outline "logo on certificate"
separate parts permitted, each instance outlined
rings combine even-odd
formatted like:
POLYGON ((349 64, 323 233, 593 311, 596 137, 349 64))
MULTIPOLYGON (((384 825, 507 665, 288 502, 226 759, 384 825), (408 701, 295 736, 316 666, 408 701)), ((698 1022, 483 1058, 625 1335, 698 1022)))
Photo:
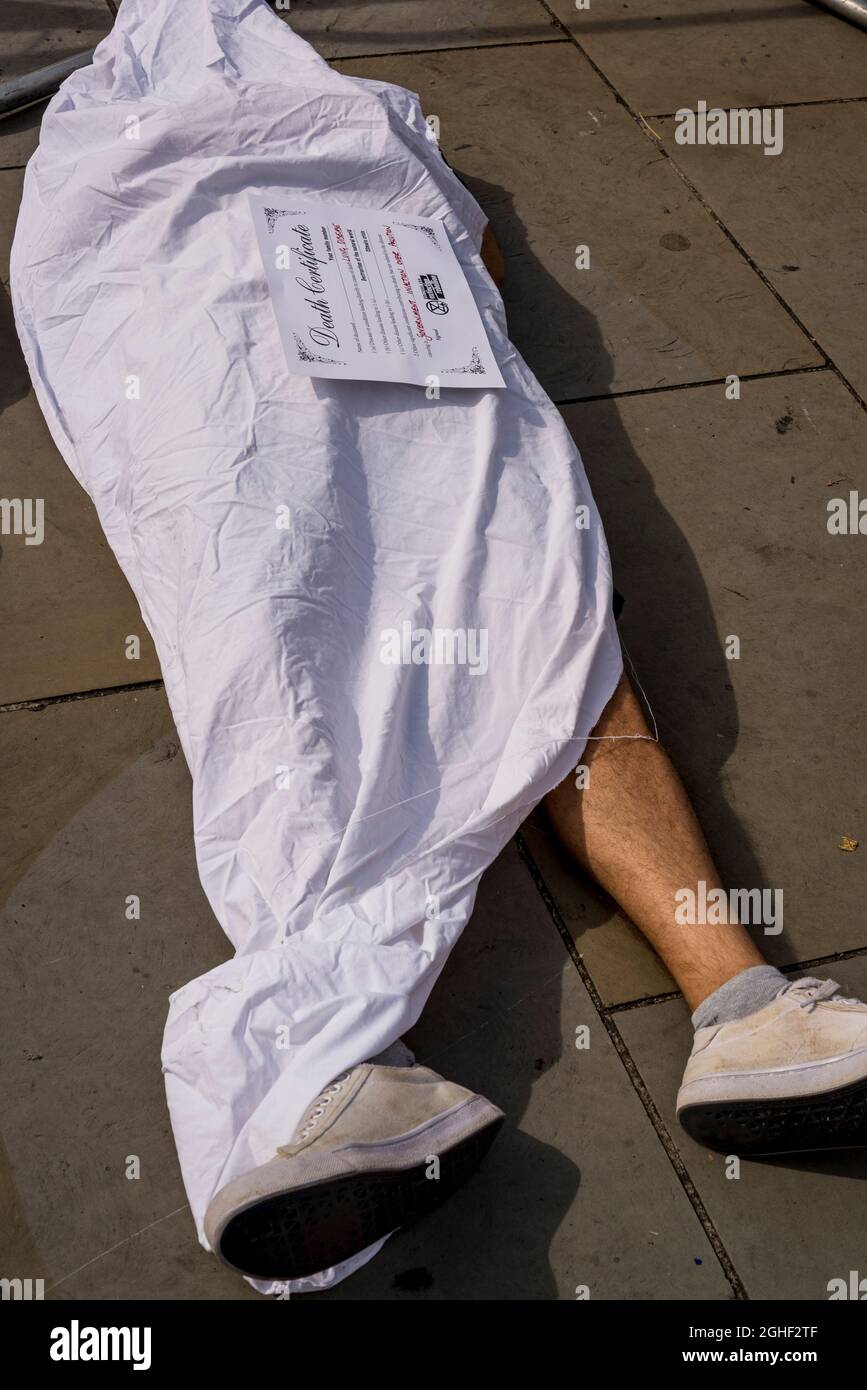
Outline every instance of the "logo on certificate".
POLYGON ((426 302, 425 307, 429 312, 439 314, 447 314, 449 309, 441 283, 437 275, 430 273, 420 275, 419 280, 422 292, 426 302))

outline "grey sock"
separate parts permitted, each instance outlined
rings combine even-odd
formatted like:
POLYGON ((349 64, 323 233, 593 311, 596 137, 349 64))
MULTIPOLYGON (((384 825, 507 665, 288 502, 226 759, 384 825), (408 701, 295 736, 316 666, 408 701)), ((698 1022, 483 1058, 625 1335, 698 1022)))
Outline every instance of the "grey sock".
POLYGON ((789 982, 779 970, 767 963, 744 970, 722 985, 702 1002, 692 1016, 692 1022, 695 1029, 725 1023, 746 1017, 769 1004, 789 982))

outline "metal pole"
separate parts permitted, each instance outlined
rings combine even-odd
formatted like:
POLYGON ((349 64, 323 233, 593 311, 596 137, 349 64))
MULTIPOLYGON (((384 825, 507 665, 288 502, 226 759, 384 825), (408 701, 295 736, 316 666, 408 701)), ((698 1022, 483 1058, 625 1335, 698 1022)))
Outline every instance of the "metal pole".
POLYGON ((867 29, 867 0, 817 0, 823 7, 861 27, 867 29))
POLYGON ((92 63, 94 50, 92 49, 27 74, 23 74, 0 85, 0 118, 52 96, 61 84, 74 72, 92 63))

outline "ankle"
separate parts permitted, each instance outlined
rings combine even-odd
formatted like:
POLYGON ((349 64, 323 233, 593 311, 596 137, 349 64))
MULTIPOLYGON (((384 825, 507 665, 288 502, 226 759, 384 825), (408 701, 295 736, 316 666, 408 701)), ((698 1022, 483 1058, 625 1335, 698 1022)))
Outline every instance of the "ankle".
POLYGON ((692 1022, 695 1029, 731 1022, 746 1017, 764 1007, 773 1000, 786 985, 787 979, 777 968, 766 963, 746 968, 731 978, 705 998, 692 1014, 692 1022))

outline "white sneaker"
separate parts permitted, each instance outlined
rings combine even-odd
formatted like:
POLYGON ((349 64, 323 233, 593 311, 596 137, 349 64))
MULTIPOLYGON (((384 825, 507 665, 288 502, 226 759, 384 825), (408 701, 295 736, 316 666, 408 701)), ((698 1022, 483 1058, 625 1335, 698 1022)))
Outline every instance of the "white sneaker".
POLYGON ((770 1004, 743 1019, 699 1029, 677 1098, 677 1115, 688 1134, 709 1149, 744 1155, 764 1155, 867 1146, 867 1004, 841 997, 837 983, 808 977, 787 984, 770 1004))
POLYGON ((468 1177, 491 1143, 505 1117, 492 1103, 420 1066, 387 1066, 365 1063, 336 1079, 317 1099, 291 1142, 277 1149, 275 1158, 225 1186, 208 1205, 204 1228, 210 1246, 227 1265, 249 1276, 287 1280, 309 1276, 331 1267, 434 1209, 468 1177))

